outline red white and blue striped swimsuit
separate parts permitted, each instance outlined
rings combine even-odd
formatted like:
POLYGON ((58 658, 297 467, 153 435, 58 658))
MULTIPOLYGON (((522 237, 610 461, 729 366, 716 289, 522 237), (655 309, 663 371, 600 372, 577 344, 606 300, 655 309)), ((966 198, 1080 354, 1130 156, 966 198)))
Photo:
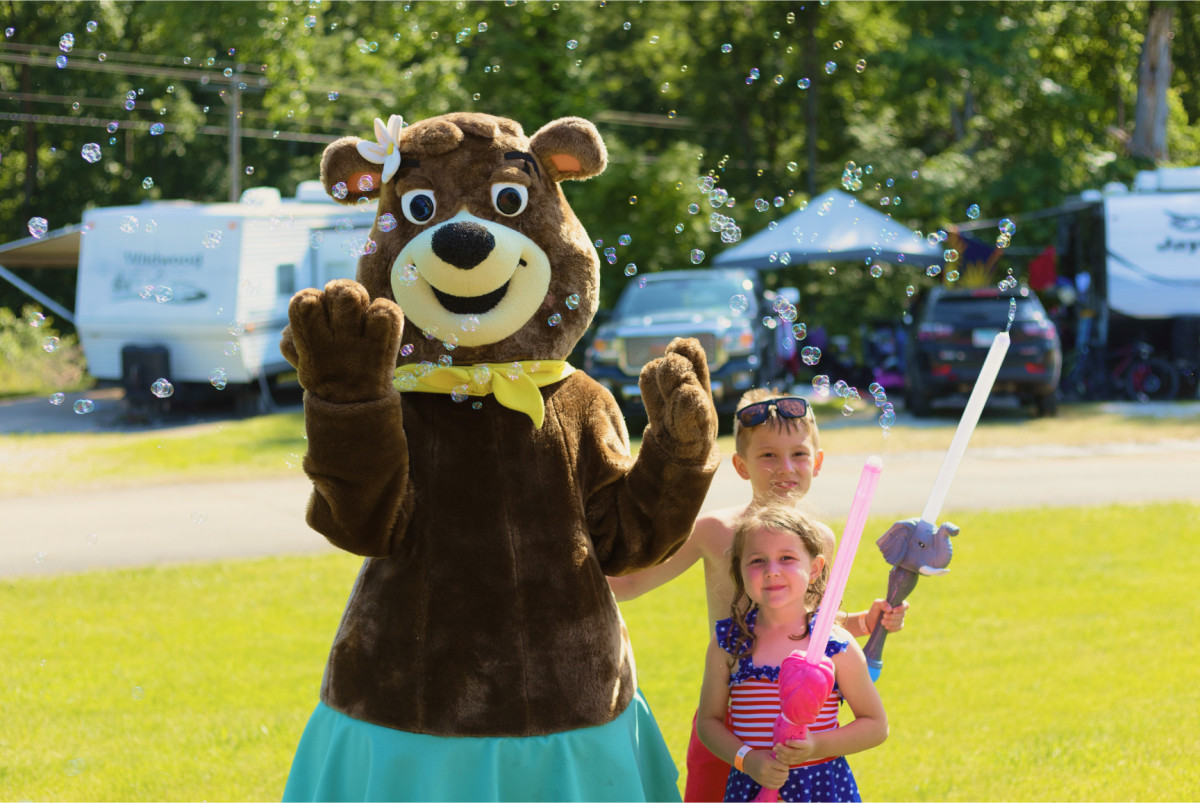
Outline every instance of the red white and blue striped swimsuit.
MULTIPOLYGON (((729 681, 731 729, 743 742, 756 749, 773 748, 773 725, 781 710, 778 684, 779 666, 756 666, 744 647, 735 652, 733 642, 736 630, 732 619, 723 619, 716 623, 717 644, 740 660, 729 681)), ((791 767, 788 780, 780 790, 780 801, 861 801, 852 772, 843 756, 816 760, 791 767)), ((725 794, 726 801, 751 801, 762 788, 748 774, 731 768, 725 794)), ((810 732, 828 731, 838 727, 838 709, 843 698, 835 683, 816 720, 809 728, 810 732)), ((824 653, 831 658, 845 650, 849 643, 830 637, 824 653)), ((757 608, 746 615, 747 625, 753 633, 757 616, 757 608)))

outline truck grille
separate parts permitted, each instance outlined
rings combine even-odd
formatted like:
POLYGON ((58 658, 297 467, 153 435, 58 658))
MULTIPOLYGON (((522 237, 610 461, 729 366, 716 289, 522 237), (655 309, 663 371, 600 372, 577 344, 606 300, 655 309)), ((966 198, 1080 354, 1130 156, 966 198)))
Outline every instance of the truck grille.
POLYGON ((696 338, 705 352, 711 369, 718 368, 717 361, 716 336, 711 333, 696 333, 692 334, 637 337, 625 338, 624 347, 621 351, 620 369, 629 376, 637 376, 646 363, 664 354, 667 346, 676 336, 686 336, 696 338))

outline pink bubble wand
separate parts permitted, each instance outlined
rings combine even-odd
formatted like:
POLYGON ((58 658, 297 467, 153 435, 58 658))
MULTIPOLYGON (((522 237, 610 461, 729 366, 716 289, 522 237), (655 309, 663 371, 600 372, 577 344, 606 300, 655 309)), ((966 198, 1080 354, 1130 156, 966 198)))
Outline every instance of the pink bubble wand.
MULTIPOLYGON (((808 726, 814 722, 830 693, 834 682, 834 668, 831 660, 825 654, 825 647, 840 605, 882 469, 882 459, 871 455, 864 466, 832 568, 830 579, 820 604, 818 614, 810 634, 807 651, 796 650, 784 659, 780 667, 779 686, 781 710, 773 727, 773 744, 782 744, 789 740, 803 740, 807 738, 808 726)), ((778 791, 762 788, 755 801, 778 801, 778 791)))

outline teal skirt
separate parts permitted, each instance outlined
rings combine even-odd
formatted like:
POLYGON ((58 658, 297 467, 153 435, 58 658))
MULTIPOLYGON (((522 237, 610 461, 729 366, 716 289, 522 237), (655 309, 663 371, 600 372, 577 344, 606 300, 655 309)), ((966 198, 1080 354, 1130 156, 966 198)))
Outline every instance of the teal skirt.
POLYGON ((304 730, 284 791, 284 801, 544 801, 679 801, 677 770, 647 703, 639 691, 620 717, 605 725, 543 736, 525 737, 442 737, 401 731, 357 720, 319 703, 304 730))

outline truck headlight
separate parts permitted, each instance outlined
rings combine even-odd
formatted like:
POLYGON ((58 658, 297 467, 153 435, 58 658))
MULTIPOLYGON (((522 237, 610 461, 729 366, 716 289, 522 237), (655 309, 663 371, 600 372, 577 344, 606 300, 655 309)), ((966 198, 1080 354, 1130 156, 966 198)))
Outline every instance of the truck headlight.
POLYGON ((722 349, 729 355, 743 355, 753 353, 755 344, 753 331, 749 327, 729 329, 721 337, 720 344, 722 349))
POLYGON ((614 362, 618 360, 619 356, 617 346, 617 342, 615 338, 604 338, 597 336, 593 341, 591 347, 594 360, 605 362, 614 362))

